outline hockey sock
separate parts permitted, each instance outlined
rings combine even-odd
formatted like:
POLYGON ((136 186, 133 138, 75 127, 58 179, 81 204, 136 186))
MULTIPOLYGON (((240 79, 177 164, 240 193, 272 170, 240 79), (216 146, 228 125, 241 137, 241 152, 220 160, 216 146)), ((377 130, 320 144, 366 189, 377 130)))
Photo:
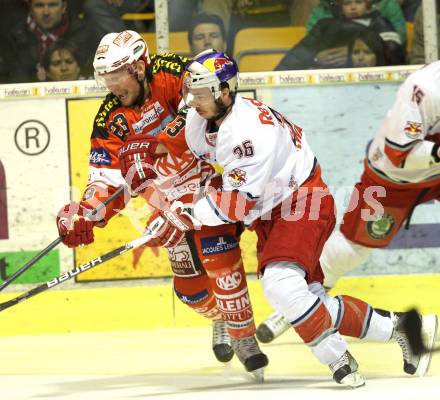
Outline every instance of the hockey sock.
POLYGON ((350 296, 343 295, 336 297, 340 304, 339 318, 339 332, 343 335, 381 341, 389 341, 393 331, 393 326, 391 318, 379 314, 368 304, 361 300, 350 296))
POLYGON ((248 290, 247 285, 246 276, 241 258, 229 268, 223 268, 212 270, 207 270, 213 289, 218 309, 227 325, 229 335, 234 339, 238 339, 253 336, 255 333, 256 329, 253 317, 253 312, 248 290))

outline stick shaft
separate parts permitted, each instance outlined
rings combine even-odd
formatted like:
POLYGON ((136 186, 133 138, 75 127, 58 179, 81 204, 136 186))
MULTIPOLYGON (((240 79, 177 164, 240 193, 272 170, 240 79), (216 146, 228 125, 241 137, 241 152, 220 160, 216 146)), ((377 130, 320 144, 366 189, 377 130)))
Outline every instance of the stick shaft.
POLYGON ((67 272, 18 296, 12 299, 2 303, 0 303, 0 312, 34 296, 58 285, 72 278, 85 271, 89 270, 126 252, 142 245, 149 241, 152 237, 151 232, 125 245, 111 251, 97 258, 79 266, 67 272))

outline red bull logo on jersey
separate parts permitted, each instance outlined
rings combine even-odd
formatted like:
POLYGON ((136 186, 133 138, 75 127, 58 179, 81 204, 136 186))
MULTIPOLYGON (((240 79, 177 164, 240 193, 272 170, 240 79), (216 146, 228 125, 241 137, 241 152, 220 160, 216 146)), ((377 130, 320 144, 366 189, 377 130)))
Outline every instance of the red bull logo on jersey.
POLYGON ((410 139, 414 139, 418 137, 422 132, 422 124, 417 122, 409 121, 408 120, 404 129, 405 133, 410 139))
POLYGON ((289 181, 289 185, 288 185, 291 190, 296 191, 299 187, 299 183, 297 179, 296 180, 294 176, 291 176, 289 181))
POLYGON ((228 179, 230 184, 234 187, 240 187, 246 183, 247 182, 246 173, 246 172, 240 169, 236 168, 235 169, 231 171, 228 175, 228 179))

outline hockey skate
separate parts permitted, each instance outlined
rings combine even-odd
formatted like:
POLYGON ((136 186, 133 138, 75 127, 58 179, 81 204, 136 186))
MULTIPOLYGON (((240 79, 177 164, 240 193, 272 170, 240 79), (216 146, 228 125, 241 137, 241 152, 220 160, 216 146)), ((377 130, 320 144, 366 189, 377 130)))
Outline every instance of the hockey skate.
POLYGON ((234 356, 234 352, 232 348, 231 339, 228 333, 227 328, 225 321, 221 320, 214 320, 213 325, 212 348, 215 356, 218 361, 225 363, 229 362, 234 356))
POLYGON ((269 343, 278 337, 286 331, 291 327, 290 323, 278 312, 274 312, 264 321, 258 326, 256 333, 258 340, 262 343, 269 343))
POLYGON ((421 332, 423 341, 428 351, 420 355, 413 353, 409 344, 408 334, 403 327, 403 322, 407 313, 403 312, 397 312, 392 314, 392 318, 394 326, 393 338, 395 339, 401 348, 403 354, 404 366, 403 368, 406 373, 413 375, 423 376, 428 372, 431 360, 433 347, 435 343, 438 325, 437 315, 418 316, 421 318, 421 332))
POLYGON ((258 343, 254 336, 250 337, 237 340, 232 339, 232 347, 235 353, 241 362, 244 366, 247 372, 251 373, 257 382, 262 383, 264 380, 264 369, 268 364, 268 359, 266 355, 262 352, 258 345, 258 343))
POLYGON ((328 365, 333 374, 333 378, 337 383, 346 385, 352 388, 356 388, 365 385, 365 381, 358 371, 358 365, 356 361, 350 353, 347 350, 338 360, 328 365))

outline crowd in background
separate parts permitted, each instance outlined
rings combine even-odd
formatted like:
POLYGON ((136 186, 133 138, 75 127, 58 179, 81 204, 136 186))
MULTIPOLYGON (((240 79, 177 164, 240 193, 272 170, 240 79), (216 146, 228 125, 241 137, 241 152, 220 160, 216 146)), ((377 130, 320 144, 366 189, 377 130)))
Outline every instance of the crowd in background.
MULTIPOLYGON (((232 54, 235 36, 239 30, 247 27, 306 26, 306 35, 288 51, 275 68, 277 70, 380 66, 388 65, 419 64, 424 62, 423 19, 421 0, 186 0, 168 0, 170 31, 188 31, 188 42, 192 56, 207 48, 214 48, 232 54), (407 22, 414 23, 414 40, 412 48, 407 51, 407 22)), ((130 21, 122 18, 123 14, 138 12, 154 12, 154 0, 0 0, 0 82, 4 83, 90 79, 93 75, 92 59, 97 45, 101 37, 108 32, 119 32, 125 29, 133 29, 139 32, 154 32, 154 21, 130 21)), ((436 9, 440 12, 440 0, 436 9)))

